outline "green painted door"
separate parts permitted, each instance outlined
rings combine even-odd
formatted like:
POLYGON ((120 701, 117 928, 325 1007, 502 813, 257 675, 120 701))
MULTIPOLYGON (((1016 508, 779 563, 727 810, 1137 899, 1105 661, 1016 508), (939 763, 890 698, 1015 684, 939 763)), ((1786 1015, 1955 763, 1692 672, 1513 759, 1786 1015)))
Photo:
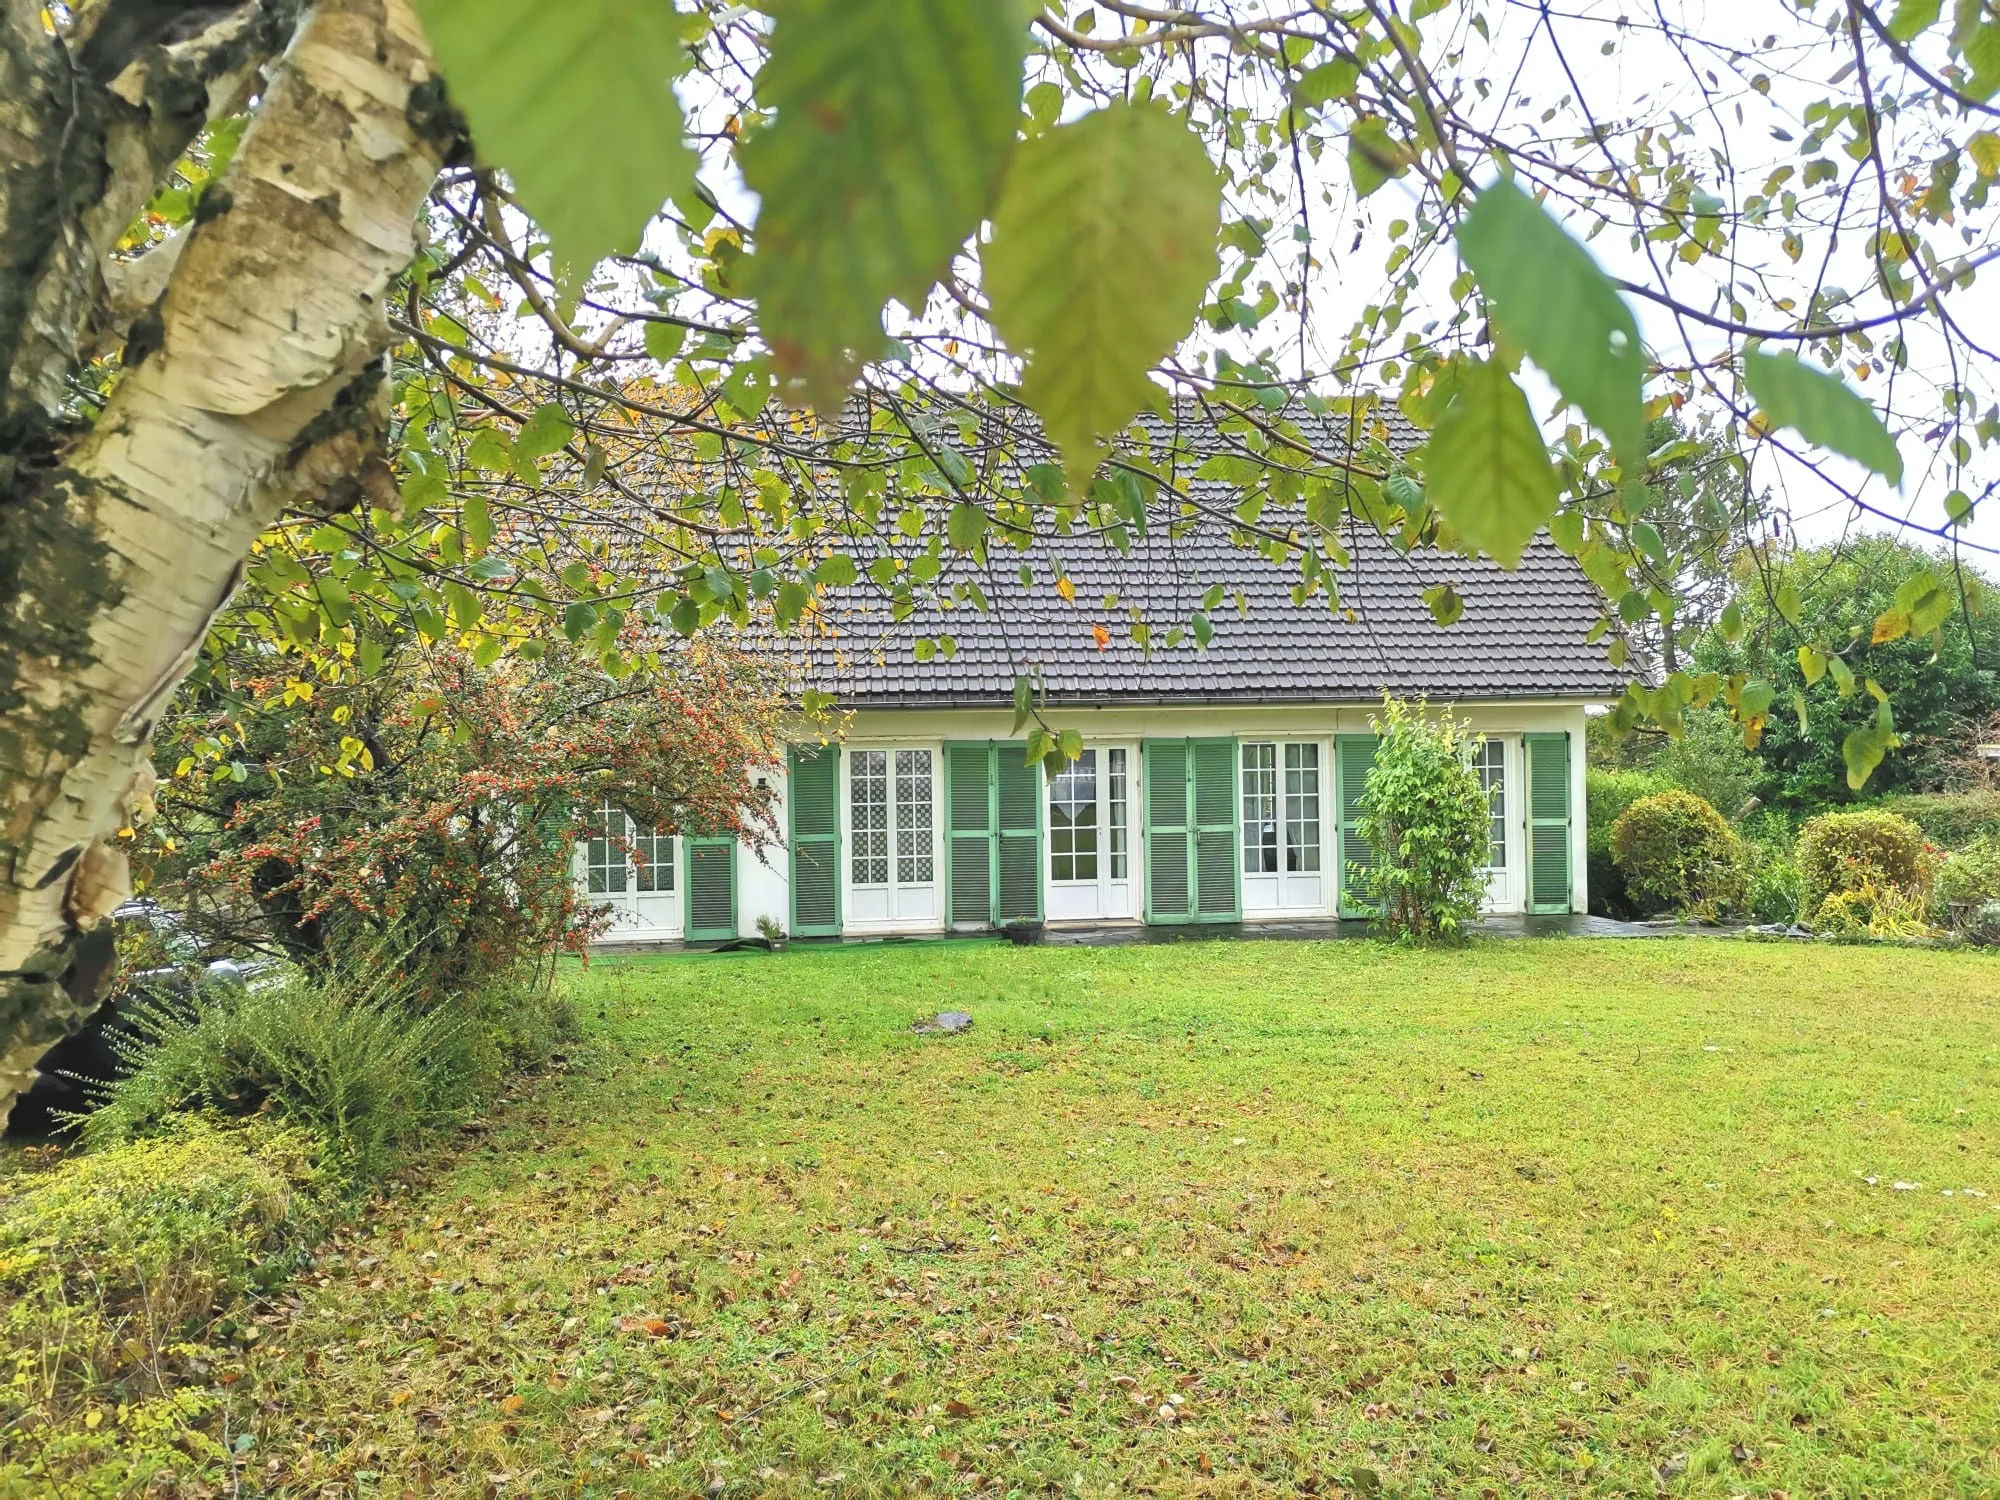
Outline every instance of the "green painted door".
POLYGON ((1233 920, 1240 916, 1240 869, 1237 840, 1237 742, 1233 739, 1162 739, 1143 742, 1146 795, 1146 920, 1155 924, 1233 920))
POLYGON ((838 835, 838 807, 840 752, 837 746, 792 747, 788 804, 790 827, 791 871, 791 933, 800 936, 833 936, 841 931, 838 835))
POLYGON ((1150 923, 1180 923, 1193 919, 1193 893, 1189 876, 1193 839, 1188 817, 1189 747, 1185 739, 1144 741, 1142 747, 1145 781, 1146 920, 1150 923))
POLYGON ((1043 920, 1041 823, 1045 778, 1041 765, 1027 764, 1024 743, 999 741, 992 746, 996 840, 994 867, 995 902, 993 920, 995 926, 1043 920))
POLYGON ((1195 890, 1195 921, 1225 921, 1240 918, 1240 861, 1238 855, 1238 742, 1234 739, 1204 739, 1190 741, 1190 803, 1194 837, 1193 882, 1195 890))
POLYGON ((1566 913, 1572 909, 1571 831, 1571 747, 1568 733, 1525 734, 1528 828, 1528 908, 1534 913, 1566 913))
POLYGON ((735 902, 735 840, 727 838, 691 837, 687 840, 688 862, 686 938, 691 942, 730 941, 738 935, 735 902))
POLYGON ((1336 800, 1337 806, 1336 835, 1338 858, 1338 914, 1344 917, 1374 916, 1376 908, 1359 887, 1356 870, 1372 870, 1379 861, 1379 854, 1358 834, 1362 796, 1376 752, 1376 735, 1337 735, 1335 742, 1336 800))
POLYGON ((999 926, 1042 919, 1042 771, 1026 763, 1024 743, 1017 741, 949 742, 944 748, 945 765, 947 894, 949 926, 961 928, 999 926))

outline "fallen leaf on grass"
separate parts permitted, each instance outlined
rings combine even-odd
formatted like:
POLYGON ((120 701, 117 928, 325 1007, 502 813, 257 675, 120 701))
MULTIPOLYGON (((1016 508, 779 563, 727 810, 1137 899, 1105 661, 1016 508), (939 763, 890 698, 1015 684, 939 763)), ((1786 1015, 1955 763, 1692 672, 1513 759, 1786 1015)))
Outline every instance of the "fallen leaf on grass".
POLYGON ((945 1411, 948 1416, 957 1419, 964 1419, 973 1415, 973 1408, 966 1402, 957 1398, 951 1398, 945 1404, 945 1411))

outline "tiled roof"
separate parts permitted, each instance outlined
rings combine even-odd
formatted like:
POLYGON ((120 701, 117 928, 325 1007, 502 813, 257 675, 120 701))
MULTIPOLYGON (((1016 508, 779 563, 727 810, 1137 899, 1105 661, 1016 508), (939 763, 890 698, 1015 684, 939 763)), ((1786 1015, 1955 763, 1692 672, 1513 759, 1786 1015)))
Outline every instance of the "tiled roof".
POLYGON ((1550 697, 1609 701, 1622 694, 1627 680, 1585 636, 1604 605, 1578 567, 1544 538, 1530 548, 1516 571, 1430 550, 1404 556, 1369 530, 1355 537, 1354 566, 1337 576, 1343 611, 1330 611, 1324 595, 1296 607, 1289 596, 1296 575, 1234 545, 1217 525, 1193 536, 1170 539, 1156 532, 1122 558, 1096 539, 1040 540, 1025 555, 1002 551, 988 570, 963 569, 988 594, 988 613, 964 604, 895 624, 854 597, 836 618, 837 634, 809 648, 809 680, 847 706, 974 706, 1008 702, 1018 672, 1039 668, 1051 703, 1075 706, 1225 701, 1365 702, 1385 692, 1450 701, 1550 697), (1157 645, 1169 625, 1187 620, 1210 585, 1220 583, 1229 596, 1211 615, 1215 634, 1206 647, 1157 645), (1135 604, 1155 626, 1155 645, 1149 653, 1120 633, 1100 650, 1091 628, 1135 604), (1451 583, 1464 599, 1464 615, 1447 630, 1437 627, 1421 593, 1433 583, 1451 583), (912 651, 918 638, 943 634, 956 640, 955 654, 918 663, 912 651), (1051 587, 1059 566, 1076 587, 1076 605, 1065 603, 1051 587), (1025 590, 1017 578, 1023 560, 1035 569, 1037 586, 1025 590), (1121 606, 1113 613, 1099 607, 1114 592, 1121 606))
MULTIPOLYGON (((777 649, 802 661, 805 681, 849 706, 979 706, 1008 703, 1018 674, 1039 671, 1051 704, 1073 706, 1235 701, 1341 703, 1376 702, 1384 691, 1445 701, 1536 698, 1612 701, 1630 680, 1585 636, 1606 611, 1606 603, 1573 560, 1539 537, 1515 570, 1426 547, 1407 555, 1364 523, 1342 535, 1352 565, 1331 574, 1341 607, 1329 610, 1326 592, 1294 606, 1297 560, 1281 568, 1233 537, 1229 513, 1241 495, 1228 482, 1183 480, 1205 517, 1177 536, 1161 517, 1123 556, 1095 535, 1038 536, 1025 552, 996 544, 985 567, 954 553, 930 592, 942 601, 957 583, 976 584, 991 608, 939 604, 897 623, 885 597, 864 582, 824 599, 826 633, 804 645, 790 636, 777 649), (1225 602, 1207 612, 1215 631, 1207 646, 1163 644, 1169 628, 1187 621, 1211 586, 1220 584, 1225 602), (1441 630, 1422 597, 1426 586, 1449 583, 1465 601, 1461 619, 1441 630), (949 636, 957 649, 920 662, 913 651, 919 639, 949 636), (1134 606, 1153 629, 1151 651, 1130 639, 1128 618, 1134 606), (1075 586, 1072 604, 1052 587, 1059 576, 1075 586), (1101 649, 1092 626, 1112 633, 1101 649)), ((980 421, 980 447, 1017 478, 1026 464, 1053 457, 1032 416, 1019 408, 987 409, 980 421)), ((1172 418, 1141 419, 1150 439, 1200 459, 1243 443, 1223 436, 1189 402, 1172 418)), ((1279 414, 1299 427, 1321 459, 1356 452, 1349 418, 1313 415, 1295 404, 1279 414)), ((1399 452, 1423 436, 1388 402, 1368 409, 1366 431, 1399 452)), ((1272 509, 1257 519, 1262 532, 1285 531, 1301 519, 1272 509)), ((902 545, 878 534, 849 545, 858 554, 902 545)), ((843 427, 863 429, 868 415, 858 404, 844 414, 843 427)))

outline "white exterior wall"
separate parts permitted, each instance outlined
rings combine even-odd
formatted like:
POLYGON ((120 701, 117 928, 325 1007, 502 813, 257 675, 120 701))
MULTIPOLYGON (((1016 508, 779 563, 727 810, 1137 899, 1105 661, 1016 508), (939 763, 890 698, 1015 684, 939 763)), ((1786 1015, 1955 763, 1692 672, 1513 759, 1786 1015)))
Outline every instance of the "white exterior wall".
MULTIPOLYGON (((943 842, 945 834, 943 747, 947 742, 1012 739, 1012 712, 1005 709, 862 709, 851 713, 841 745, 841 906, 844 930, 853 934, 943 931, 944 924, 943 842), (851 878, 847 774, 852 750, 928 749, 933 756, 935 903, 921 911, 874 913, 865 900, 858 910, 851 878)), ((1144 911, 1144 775, 1137 748, 1148 738, 1218 738, 1314 742, 1320 746, 1321 903, 1262 910, 1246 901, 1244 918, 1333 916, 1337 907, 1337 808, 1333 742, 1337 735, 1372 733, 1373 706, 1223 705, 1196 707, 1062 708, 1050 717, 1063 728, 1081 731, 1087 746, 1129 748, 1130 911, 1144 911)), ((1584 703, 1550 700, 1450 705, 1455 715, 1505 747, 1507 862, 1488 907, 1499 914, 1522 912, 1527 896, 1527 801, 1522 734, 1566 732, 1570 737, 1572 910, 1587 910, 1584 703)), ((740 845, 736 865, 737 928, 742 936, 755 936, 759 917, 767 916, 788 931, 791 923, 784 770, 771 770, 775 798, 773 840, 762 852, 740 845)), ((684 930, 685 859, 681 849, 673 928, 615 930, 604 941, 656 941, 684 930)), ((1043 889, 1048 889, 1048 840, 1044 836, 1043 889)))

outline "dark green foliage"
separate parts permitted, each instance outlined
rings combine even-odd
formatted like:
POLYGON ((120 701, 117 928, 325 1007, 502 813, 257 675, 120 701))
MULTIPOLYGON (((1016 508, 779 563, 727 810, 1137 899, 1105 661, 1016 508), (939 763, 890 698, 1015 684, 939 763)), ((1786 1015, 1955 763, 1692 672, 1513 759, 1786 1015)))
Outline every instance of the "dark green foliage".
POLYGON ((1804 908, 1815 916, 1830 895, 1857 892, 1866 887, 1889 887, 1912 892, 1927 889, 1931 873, 1930 858, 1921 829, 1909 819, 1875 809, 1823 814, 1807 823, 1798 840, 1797 860, 1804 879, 1804 908))
POLYGON ((1847 735, 1875 721, 1878 702, 1860 687, 1843 698, 1832 673, 1808 687, 1796 652, 1817 641, 1844 651, 1857 682, 1872 679, 1889 695, 1903 747, 1882 761, 1867 785, 1869 795, 1924 789, 2000 706, 2000 626, 1991 615, 1976 612, 1986 593, 1975 573, 1955 571, 1950 562, 1889 538, 1863 536, 1838 550, 1804 551, 1788 562, 1783 577, 1798 590, 1797 625, 1782 619, 1761 590, 1753 589, 1745 601, 1745 633, 1735 647, 1713 631, 1695 649, 1696 669, 1753 674, 1775 684, 1777 705, 1763 734, 1758 794, 1767 802, 1804 812, 1855 800, 1842 747, 1847 735), (1905 581, 1928 569, 1953 588, 1964 578, 1967 592, 1934 635, 1911 635, 1871 645, 1877 618, 1895 607, 1897 590, 1905 581), (1809 717, 1803 731, 1789 705, 1795 689, 1806 693, 1809 717))
POLYGON ((1634 802, 1667 789, 1667 783, 1650 771, 1592 766, 1586 772, 1587 842, 1587 871, 1591 910, 1596 914, 1624 919, 1637 915, 1624 875, 1611 855, 1611 831, 1618 817, 1634 802))
POLYGON ((1744 747, 1741 727, 1718 707, 1687 713, 1681 734, 1676 737, 1653 736, 1656 744, 1645 766, 1665 783, 1701 797, 1732 821, 1744 813, 1756 795, 1764 771, 1755 754, 1744 747))
POLYGON ((1961 849, 1978 841, 2000 838, 2000 791, 1980 791, 1963 793, 1913 794, 1884 798, 1878 809, 1904 817, 1919 827, 1930 841, 1946 849, 1961 849))
POLYGON ((1748 883, 1748 858, 1741 840, 1711 804, 1690 792, 1672 788, 1635 801, 1612 825, 1611 850, 1634 902, 1646 913, 1668 911, 1684 916, 1712 920, 1741 907, 1748 883))
POLYGON ((1479 910, 1486 888, 1483 869, 1489 842, 1491 812, 1486 792, 1466 758, 1468 742, 1464 726, 1449 716, 1427 718, 1423 707, 1389 699, 1373 724, 1379 738, 1362 797, 1357 833, 1382 859, 1363 876, 1364 891, 1386 932, 1402 940, 1425 942, 1456 937, 1479 910))
POLYGON ((2000 837, 1987 836, 1945 857, 1938 866, 1931 893, 1932 915, 1942 925, 1971 941, 1986 945, 2000 943, 2000 837))

